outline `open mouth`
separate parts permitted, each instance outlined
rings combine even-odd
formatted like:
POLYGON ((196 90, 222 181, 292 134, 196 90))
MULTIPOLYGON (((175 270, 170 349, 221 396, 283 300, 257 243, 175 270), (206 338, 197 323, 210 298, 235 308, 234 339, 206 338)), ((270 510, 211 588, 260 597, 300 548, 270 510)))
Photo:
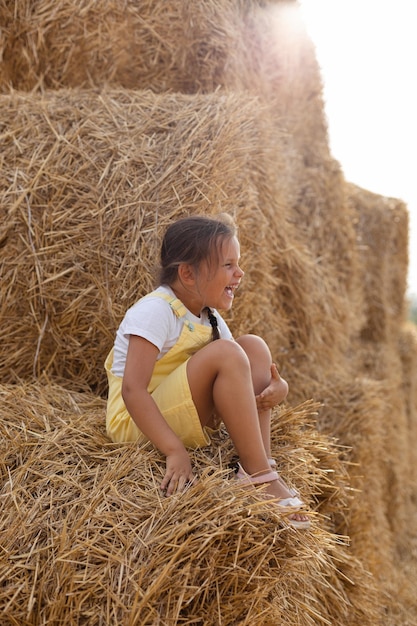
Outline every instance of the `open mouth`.
POLYGON ((238 288, 238 284, 233 284, 235 285, 230 285, 226 286, 225 290, 227 294, 229 297, 233 297, 234 295, 235 290, 238 288))

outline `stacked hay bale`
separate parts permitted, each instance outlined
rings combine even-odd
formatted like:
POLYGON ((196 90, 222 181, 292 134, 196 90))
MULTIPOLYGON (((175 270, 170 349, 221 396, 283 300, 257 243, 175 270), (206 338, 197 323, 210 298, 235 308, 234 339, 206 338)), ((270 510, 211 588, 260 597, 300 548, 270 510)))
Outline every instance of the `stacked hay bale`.
MULTIPOLYGON (((163 459, 152 450, 133 446, 115 446, 107 441, 103 426, 104 401, 88 392, 70 392, 55 384, 38 383, 1 386, 1 397, 2 539, 3 556, 0 564, 2 624, 71 623, 196 624, 291 624, 338 623, 372 624, 378 613, 372 591, 372 582, 361 563, 343 546, 344 540, 317 525, 311 533, 300 533, 288 528, 261 495, 257 500, 227 478, 226 466, 232 452, 229 440, 221 435, 217 442, 217 452, 198 450, 191 454, 200 475, 199 483, 184 494, 167 499, 159 497, 157 484, 163 472, 163 459)), ((283 473, 302 485, 310 494, 325 486, 340 505, 344 496, 335 492, 335 484, 345 479, 337 448, 317 433, 314 424, 315 404, 310 403, 283 413, 280 422, 274 425, 273 439, 283 447, 281 461, 285 461, 283 473), (333 480, 324 472, 323 466, 333 467, 333 480), (320 470, 316 455, 327 457, 320 470)))
MULTIPOLYGON (((210 213, 223 210, 235 214, 241 225, 243 242, 260 250, 256 258, 248 259, 252 284, 256 284, 265 308, 270 287, 267 283, 272 267, 265 241, 268 223, 261 210, 263 165, 267 158, 262 147, 262 128, 253 114, 254 101, 227 95, 187 96, 118 90, 98 95, 89 91, 59 91, 42 97, 18 94, 3 98, 1 117, 6 129, 2 162, 4 175, 1 185, 3 197, 2 207, 7 215, 2 254, 9 291, 3 302, 2 329, 6 358, 1 367, 3 380, 16 380, 43 373, 75 382, 84 381, 93 389, 104 390, 103 361, 113 340, 115 328, 127 307, 151 288, 161 234, 169 222, 191 211, 210 213), (16 319, 13 335, 9 334, 10 319, 16 319), (260 262, 262 271, 254 267, 260 262)), ((240 307, 246 308, 248 320, 259 314, 250 302, 254 295, 249 288, 240 307)))
MULTIPOLYGON (((382 426, 382 444, 375 468, 377 481, 384 484, 385 515, 394 538, 394 556, 403 551, 409 540, 408 530, 412 503, 416 486, 415 475, 410 464, 414 455, 413 446, 409 445, 415 429, 410 418, 410 408, 416 403, 412 388, 407 388, 406 382, 413 374, 411 361, 409 373, 405 367, 402 344, 404 333, 408 335, 406 321, 406 298, 408 255, 408 214, 404 203, 397 199, 385 198, 350 184, 347 188, 348 201, 357 215, 357 228, 362 271, 361 280, 363 286, 365 318, 355 345, 355 366, 362 375, 373 380, 379 395, 378 419, 382 426)), ((371 500, 373 491, 365 482, 364 496, 371 500)), ((414 345, 411 340, 410 351, 414 345)))
POLYGON ((329 155, 319 73, 311 42, 302 29, 294 2, 219 1, 119 3, 114 0, 51 3, 27 1, 0 7, 4 34, 0 77, 3 94, 0 112, 3 142, 0 190, 2 218, 0 232, 3 294, 0 313, 4 415, 3 510, 2 525, 7 558, 2 564, 3 603, 9 623, 66 622, 105 623, 303 624, 322 623, 367 624, 387 623, 395 593, 401 599, 411 587, 396 588, 398 543, 395 532, 406 529, 413 486, 397 456, 405 449, 416 409, 412 372, 415 350, 405 354, 401 315, 406 271, 405 257, 390 275, 389 264, 406 237, 405 208, 394 202, 397 221, 382 263, 373 265, 372 238, 379 229, 386 200, 375 196, 368 212, 365 197, 346 186, 339 167, 329 155), (161 460, 149 451, 108 445, 102 432, 104 379, 102 364, 123 311, 152 286, 155 255, 164 226, 183 214, 229 212, 239 221, 246 280, 229 322, 236 334, 252 330, 265 336, 290 383, 292 405, 312 397, 323 402, 323 407, 302 406, 277 415, 272 441, 286 478, 297 483, 319 514, 313 533, 302 537, 287 533, 264 505, 254 505, 212 467, 226 468, 232 452, 224 439, 211 451, 193 456, 203 475, 199 487, 170 502, 160 501, 157 488, 161 460), (392 373, 369 360, 369 344, 392 363, 401 365, 408 386, 387 385, 392 373), (373 314, 375 297, 364 285, 364 275, 378 288, 389 336, 377 332, 382 320, 373 314), (338 544, 338 534, 351 536, 352 548, 338 544), (17 515, 19 533, 4 530, 17 515), (390 311, 397 300, 397 316, 390 311))
MULTIPOLYGON (((274 448, 285 472, 303 491, 324 518, 305 546, 299 538, 280 534, 279 520, 263 507, 237 499, 237 511, 223 494, 228 482, 204 483, 204 471, 217 466, 227 467, 232 451, 219 446, 193 459, 203 475, 200 487, 172 506, 172 516, 184 505, 184 527, 201 516, 202 492, 207 506, 208 525, 217 528, 212 542, 204 523, 192 533, 195 542, 202 541, 202 558, 211 563, 211 578, 207 581, 207 566, 191 579, 180 577, 176 591, 166 591, 173 574, 167 567, 154 585, 150 583, 162 560, 149 570, 149 559, 163 559, 179 569, 197 553, 193 541, 185 552, 182 533, 177 538, 178 526, 161 506, 154 463, 140 463, 129 498, 140 505, 143 516, 138 521, 137 505, 125 513, 127 561, 112 566, 113 555, 107 543, 101 550, 107 557, 95 562, 97 583, 109 597, 104 605, 93 584, 75 592, 73 576, 80 576, 67 563, 75 532, 87 562, 83 565, 78 554, 71 556, 90 580, 91 526, 85 519, 102 519, 103 509, 91 510, 90 504, 103 496, 97 484, 116 484, 112 468, 118 457, 111 456, 99 481, 97 458, 107 457, 104 428, 104 406, 90 392, 104 389, 102 365, 117 324, 126 307, 149 288, 160 233, 168 222, 195 207, 198 212, 225 210, 235 214, 240 226, 243 247, 259 251, 245 256, 251 278, 235 310, 234 328, 261 327, 285 336, 286 328, 275 324, 268 300, 275 273, 266 243, 268 222, 263 211, 270 197, 263 192, 265 154, 262 125, 253 114, 253 100, 230 95, 178 96, 120 90, 97 94, 61 90, 44 96, 15 94, 3 98, 2 122, 6 130, 2 191, 7 228, 3 234, 2 266, 8 287, 1 318, 5 355, 1 378, 16 385, 4 388, 4 530, 19 510, 20 535, 10 529, 4 535, 4 546, 10 558, 5 561, 1 579, 7 581, 3 597, 7 617, 34 620, 38 614, 50 620, 97 614, 97 604, 122 622, 137 613, 142 623, 179 619, 203 619, 203 623, 234 623, 243 613, 256 623, 292 622, 294 611, 301 614, 298 622, 308 624, 312 615, 346 614, 355 623, 372 622, 375 612, 365 570, 335 534, 337 520, 348 517, 349 494, 347 474, 337 446, 304 423, 303 416, 315 421, 315 412, 293 410, 275 424, 274 448), (166 527, 157 527, 152 543, 143 535, 144 554, 133 549, 138 529, 150 515, 145 503, 157 510, 166 527), (110 608, 124 567, 131 573, 132 552, 143 565, 123 591, 120 608, 110 608), (286 558, 278 559, 272 572, 270 560, 277 557, 277 544, 288 549, 293 538, 294 572, 287 571, 285 583, 286 558), (300 567, 304 586, 315 589, 308 604, 299 594, 300 578, 295 572, 306 558, 311 567, 300 567), (83 446, 89 422, 85 404, 95 407, 87 451, 73 453, 74 446, 83 446), (262 514, 249 516, 248 535, 235 535, 236 519, 243 525, 252 506, 262 514), (78 458, 83 459, 85 489, 80 496, 80 482, 70 477, 80 473, 78 458), (237 591, 246 597, 256 588, 258 600, 248 608, 237 591), (22 570, 35 557, 38 565, 21 580, 22 570), (70 514, 71 502, 80 500, 89 506, 70 514), (262 553, 260 575, 253 580, 253 565, 262 553), (42 376, 46 385, 16 384, 42 376), (28 561, 18 559, 16 568, 11 566, 24 545, 28 561), (16 584, 23 586, 17 602, 12 598, 16 584), (46 586, 38 591, 36 581, 41 574, 46 586), (215 568, 219 544, 225 554, 215 568), (230 584, 215 582, 221 571, 230 584), (357 584, 353 591, 346 589, 346 579, 357 584), (89 597, 85 610, 79 607, 84 595, 89 597), (57 446, 62 462, 50 455, 57 446), (36 553, 30 549, 40 531, 36 553), (263 581, 270 575, 274 592, 263 581), (73 412, 82 414, 74 427, 73 412), (240 543, 229 548, 228 537, 240 543), (58 590, 69 588, 64 600, 58 590), (61 418, 53 419, 62 404, 61 418), (197 119, 200 131, 189 123, 197 119), (6 166, 13 163, 13 177, 6 166)), ((286 262, 300 262, 283 224, 275 221, 288 252, 286 262)), ((121 518, 111 505, 107 530, 112 542, 121 518)), ((132 447, 123 447, 123 479, 131 473, 132 447)), ((237 498, 235 486, 230 485, 230 497, 237 498)))

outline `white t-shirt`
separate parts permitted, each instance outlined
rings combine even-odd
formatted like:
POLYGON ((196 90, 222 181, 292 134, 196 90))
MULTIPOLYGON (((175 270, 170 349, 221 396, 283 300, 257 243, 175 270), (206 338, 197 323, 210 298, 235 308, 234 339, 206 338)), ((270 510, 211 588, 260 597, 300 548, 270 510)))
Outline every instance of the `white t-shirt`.
MULTIPOLYGON (((146 339, 157 347, 159 351, 158 360, 177 342, 183 328, 183 319, 177 317, 166 300, 158 296, 151 295, 141 299, 128 310, 117 331, 114 346, 114 353, 112 371, 114 375, 123 377, 130 335, 140 336, 146 339)), ((232 339, 232 335, 226 323, 217 311, 213 310, 218 322, 218 327, 221 339, 232 339)), ((195 324, 210 325, 206 312, 202 310, 200 318, 196 316, 187 309, 185 318, 195 324)), ((155 291, 167 294, 172 297, 176 297, 172 290, 165 286, 160 286, 155 291)))

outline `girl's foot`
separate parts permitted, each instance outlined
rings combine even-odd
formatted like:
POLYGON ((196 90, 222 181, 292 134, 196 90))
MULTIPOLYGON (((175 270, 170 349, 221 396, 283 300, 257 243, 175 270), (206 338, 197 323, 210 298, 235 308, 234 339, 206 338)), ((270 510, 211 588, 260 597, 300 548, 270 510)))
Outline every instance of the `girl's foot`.
POLYGON ((290 524, 297 528, 304 529, 310 527, 310 521, 309 516, 299 510, 304 506, 302 501, 297 497, 294 496, 276 471, 271 471, 255 475, 248 475, 239 464, 239 468, 236 477, 241 482, 250 485, 266 485, 265 489, 265 493, 277 500, 276 504, 281 508, 289 510, 292 508, 296 510, 287 517, 290 524))
MULTIPOLYGON (((280 475, 279 475, 278 479, 291 495, 291 497, 299 497, 299 492, 295 488, 289 487, 288 486, 285 482, 280 475)), ((275 459, 269 457, 268 461, 270 466, 272 470, 277 471, 277 464, 275 459)))

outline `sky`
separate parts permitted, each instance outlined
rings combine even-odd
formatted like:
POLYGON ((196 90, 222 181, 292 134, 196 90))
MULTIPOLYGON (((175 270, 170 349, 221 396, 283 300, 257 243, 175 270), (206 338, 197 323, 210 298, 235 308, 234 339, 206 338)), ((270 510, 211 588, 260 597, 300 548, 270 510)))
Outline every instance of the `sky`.
POLYGON ((347 180, 375 193, 400 199, 406 203, 409 213, 409 255, 408 296, 417 295, 417 95, 416 87, 417 67, 417 43, 414 0, 299 0, 304 22, 316 48, 316 54, 321 70, 331 153, 339 162, 347 180))

